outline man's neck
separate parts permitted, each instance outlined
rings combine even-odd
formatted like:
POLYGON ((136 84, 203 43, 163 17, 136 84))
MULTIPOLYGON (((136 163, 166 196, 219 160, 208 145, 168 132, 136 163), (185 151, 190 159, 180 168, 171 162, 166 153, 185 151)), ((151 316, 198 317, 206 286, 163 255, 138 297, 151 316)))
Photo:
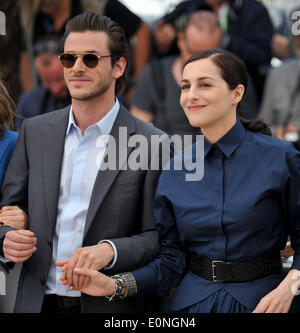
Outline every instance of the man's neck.
POLYGON ((115 103, 115 96, 105 99, 100 96, 95 98, 94 98, 87 101, 83 101, 72 99, 72 108, 75 121, 78 127, 80 128, 82 135, 84 135, 86 129, 91 126, 95 124, 99 121, 111 110, 115 103))

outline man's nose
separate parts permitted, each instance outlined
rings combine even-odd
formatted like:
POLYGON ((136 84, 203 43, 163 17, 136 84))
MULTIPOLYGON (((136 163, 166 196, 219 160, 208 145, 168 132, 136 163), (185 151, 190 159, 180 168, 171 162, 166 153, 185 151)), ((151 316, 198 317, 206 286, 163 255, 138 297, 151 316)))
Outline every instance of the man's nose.
POLYGON ((76 58, 74 65, 72 68, 73 71, 76 72, 80 72, 85 71, 86 67, 83 61, 82 56, 81 58, 80 56, 76 58))

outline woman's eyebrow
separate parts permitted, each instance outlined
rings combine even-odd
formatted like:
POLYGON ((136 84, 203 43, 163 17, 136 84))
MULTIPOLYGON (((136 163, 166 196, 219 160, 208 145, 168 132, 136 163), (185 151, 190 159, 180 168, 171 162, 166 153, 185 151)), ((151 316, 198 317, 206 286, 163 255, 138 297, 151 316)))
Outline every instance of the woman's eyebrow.
POLYGON ((214 78, 207 76, 203 76, 205 77, 200 77, 196 79, 199 80, 203 80, 208 79, 216 81, 214 78))
MULTIPOLYGON (((198 81, 205 80, 205 79, 209 79, 215 81, 217 81, 213 78, 208 76, 203 76, 205 77, 201 77, 197 78, 198 81)), ((189 82, 189 80, 187 79, 182 79, 181 82, 189 82)))

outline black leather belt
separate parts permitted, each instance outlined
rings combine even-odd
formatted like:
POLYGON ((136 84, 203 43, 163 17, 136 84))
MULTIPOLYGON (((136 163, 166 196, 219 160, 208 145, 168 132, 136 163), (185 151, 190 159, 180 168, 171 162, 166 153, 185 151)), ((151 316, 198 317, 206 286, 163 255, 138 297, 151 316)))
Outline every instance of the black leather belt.
POLYGON ((228 262, 216 260, 211 260, 205 256, 201 257, 193 253, 190 253, 187 258, 188 262, 188 269, 193 273, 205 279, 217 282, 242 282, 249 281, 264 277, 273 274, 278 274, 282 273, 282 263, 279 254, 275 256, 267 256, 250 260, 248 259, 244 259, 233 262, 228 262))
POLYGON ((81 305, 80 297, 74 297, 60 296, 52 294, 50 295, 45 295, 44 298, 44 303, 45 301, 49 304, 48 305, 52 304, 57 306, 58 308, 62 309, 76 307, 81 305))

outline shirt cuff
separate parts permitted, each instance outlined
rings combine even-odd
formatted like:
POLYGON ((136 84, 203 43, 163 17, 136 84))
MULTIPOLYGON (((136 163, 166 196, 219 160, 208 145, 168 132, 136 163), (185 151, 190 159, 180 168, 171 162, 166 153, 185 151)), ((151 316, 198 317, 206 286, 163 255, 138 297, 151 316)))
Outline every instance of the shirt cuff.
POLYGON ((112 242, 109 240, 103 240, 99 242, 98 241, 98 245, 102 243, 107 242, 113 247, 114 253, 114 258, 112 262, 107 266, 103 268, 105 270, 112 269, 114 266, 117 260, 117 251, 116 247, 113 242, 112 242))
POLYGON ((1 262, 6 263, 11 262, 11 261, 6 259, 5 257, 1 256, 0 255, 0 260, 1 262))

